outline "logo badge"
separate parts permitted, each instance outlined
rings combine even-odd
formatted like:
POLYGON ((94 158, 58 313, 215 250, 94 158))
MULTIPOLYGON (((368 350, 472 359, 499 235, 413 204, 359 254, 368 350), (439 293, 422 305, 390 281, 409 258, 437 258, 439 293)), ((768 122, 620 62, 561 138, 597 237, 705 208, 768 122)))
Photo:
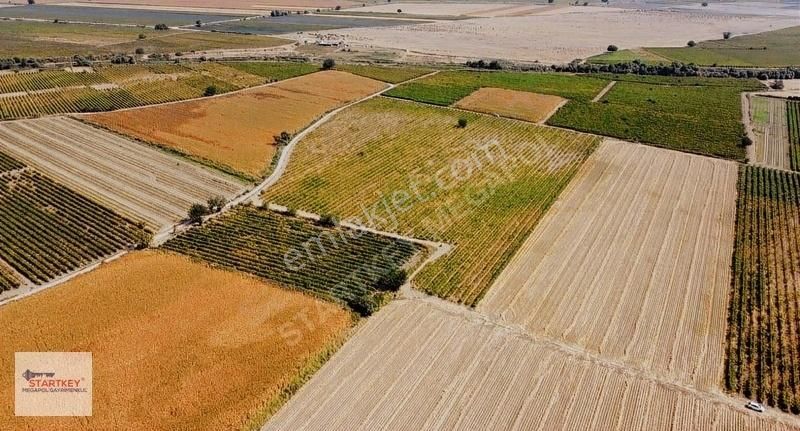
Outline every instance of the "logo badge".
POLYGON ((92 416, 92 354, 88 352, 16 352, 15 357, 15 416, 92 416))

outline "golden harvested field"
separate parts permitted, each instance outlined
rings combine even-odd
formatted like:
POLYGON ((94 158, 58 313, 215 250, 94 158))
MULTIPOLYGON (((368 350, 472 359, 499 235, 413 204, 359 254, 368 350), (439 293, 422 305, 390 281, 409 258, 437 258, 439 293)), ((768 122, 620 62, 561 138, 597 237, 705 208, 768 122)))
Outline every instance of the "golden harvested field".
POLYGON ((757 415, 746 411, 740 402, 727 399, 723 395, 692 391, 570 349, 533 339, 523 334, 474 316, 452 313, 422 300, 405 300, 392 303, 373 316, 323 368, 265 426, 261 431, 294 430, 601 430, 693 431, 798 430, 800 425, 792 418, 770 414, 757 415))
POLYGON ((136 429, 205 430, 240 429, 251 421, 262 422, 266 412, 282 399, 282 392, 340 342, 352 323, 350 314, 337 306, 236 273, 211 268, 181 256, 157 252, 133 253, 65 284, 0 308, 0 327, 4 329, 0 353, 0 430, 86 430, 136 429), (13 353, 20 351, 88 351, 93 353, 93 416, 89 418, 14 417, 12 395, 13 353))
POLYGON ((284 131, 297 133, 326 112, 381 90, 386 85, 374 80, 336 71, 323 71, 280 82, 273 85, 252 89, 224 96, 132 110, 89 115, 86 120, 145 141, 162 145, 236 171, 252 179, 262 176, 268 168, 276 149, 272 137, 284 131))
POLYGON ((730 287, 736 201, 737 165, 730 162, 617 141, 606 141, 586 164, 494 283, 478 309, 535 334, 579 346, 587 351, 703 390, 718 385, 722 380, 728 293, 730 287))
POLYGON ((520 91, 509 90, 497 88, 481 88, 457 102, 455 106, 463 109, 533 122, 541 122, 547 119, 566 99, 556 96, 520 91))
POLYGON ((754 158, 751 163, 759 165, 789 170, 791 166, 790 157, 790 147, 786 100, 778 98, 754 96, 751 100, 750 106, 752 126, 755 137, 754 158))

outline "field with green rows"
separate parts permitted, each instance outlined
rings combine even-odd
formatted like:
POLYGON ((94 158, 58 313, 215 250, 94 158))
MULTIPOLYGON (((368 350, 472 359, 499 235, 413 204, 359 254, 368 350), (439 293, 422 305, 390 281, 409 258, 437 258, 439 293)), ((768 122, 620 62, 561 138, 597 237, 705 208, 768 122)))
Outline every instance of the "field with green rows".
POLYGON ((79 195, 32 170, 26 169, 0 175, 0 260, 5 262, 29 280, 37 284, 46 282, 56 277, 70 272, 96 260, 138 243, 144 236, 140 229, 111 211, 79 195))
POLYGON ((0 261, 0 293, 9 290, 14 289, 20 286, 20 281, 12 271, 8 268, 0 261))
POLYGON ((796 101, 787 101, 787 119, 789 131, 790 149, 790 159, 791 169, 795 171, 800 171, 800 102, 796 101))
POLYGON ((262 197, 265 201, 322 214, 330 213, 362 225, 452 244, 456 249, 423 269, 415 278, 416 287, 451 300, 472 305, 476 304, 505 265, 584 161, 599 144, 599 138, 541 126, 388 98, 379 97, 347 109, 313 132, 298 144, 283 178, 262 197), (466 128, 459 128, 456 123, 462 117, 468 121, 466 128))
POLYGON ((800 414, 800 346, 796 336, 800 330, 800 281, 797 277, 800 272, 800 175, 761 167, 745 166, 740 168, 735 245, 733 264, 734 273, 730 298, 725 382, 727 389, 795 414, 800 414))
POLYGON ((584 101, 591 100, 608 83, 604 80, 591 77, 536 73, 488 72, 456 71, 447 71, 403 85, 389 91, 386 95, 399 98, 445 106, 452 104, 482 87, 494 87, 512 90, 527 91, 560 96, 570 99, 584 101))
POLYGON ((92 72, 71 72, 60 70, 0 75, 0 120, 37 117, 43 115, 66 113, 99 112, 202 97, 208 86, 214 86, 219 94, 266 83, 268 81, 288 78, 316 71, 320 67, 307 63, 265 63, 261 62, 241 63, 224 63, 202 62, 203 63, 99 66, 92 72))
POLYGON ((547 124, 646 143, 671 149, 736 160, 745 160, 745 149, 740 145, 743 132, 741 121, 740 92, 754 88, 754 81, 746 80, 731 82, 727 85, 703 85, 703 79, 695 82, 685 77, 679 84, 676 78, 668 78, 660 85, 655 77, 649 77, 646 82, 618 82, 599 102, 570 101, 548 120, 547 124))
POLYGON ((311 221, 280 214, 264 208, 243 206, 199 228, 188 231, 164 244, 164 248, 204 260, 212 264, 242 271, 294 288, 316 294, 327 299, 342 301, 356 308, 362 299, 376 292, 375 284, 384 273, 404 266, 411 258, 424 250, 421 246, 366 232, 360 232, 344 228, 323 228, 311 221))
POLYGON ((432 72, 432 69, 416 67, 383 66, 371 65, 349 64, 336 65, 336 69, 358 75, 390 83, 400 83, 423 75, 432 72))

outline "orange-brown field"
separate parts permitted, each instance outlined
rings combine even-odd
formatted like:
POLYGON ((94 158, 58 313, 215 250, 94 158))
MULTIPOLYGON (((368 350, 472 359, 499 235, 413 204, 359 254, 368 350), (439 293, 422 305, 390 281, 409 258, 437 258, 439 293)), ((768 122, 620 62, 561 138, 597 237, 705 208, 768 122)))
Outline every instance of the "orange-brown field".
POLYGON ((87 120, 119 132, 150 142, 172 148, 253 177, 259 177, 265 173, 276 150, 272 137, 283 132, 296 133, 327 111, 381 90, 386 85, 374 80, 337 71, 323 71, 288 80, 269 86, 251 89, 225 96, 131 110, 89 115, 87 120))
POLYGON ((534 122, 540 122, 547 119, 565 100, 561 97, 528 92, 486 87, 479 89, 456 103, 456 107, 473 111, 499 115, 505 117, 534 122))
POLYGON ((193 430, 239 429, 252 424, 261 424, 269 412, 286 397, 284 392, 311 370, 339 343, 352 324, 350 314, 337 306, 236 273, 212 268, 179 255, 156 252, 133 253, 65 284, 0 308, 0 326, 3 330, 0 357, 0 430, 80 429, 193 430), (93 416, 88 418, 66 417, 15 417, 13 395, 14 351, 88 351, 93 353, 93 416))

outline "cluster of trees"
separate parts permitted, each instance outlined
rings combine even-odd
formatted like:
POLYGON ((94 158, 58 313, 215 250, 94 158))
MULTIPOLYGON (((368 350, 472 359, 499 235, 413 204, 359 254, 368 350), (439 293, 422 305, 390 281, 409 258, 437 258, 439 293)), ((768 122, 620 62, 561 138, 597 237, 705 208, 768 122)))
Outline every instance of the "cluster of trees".
POLYGON ((37 68, 41 67, 40 60, 35 58, 26 58, 15 57, 11 58, 6 58, 0 59, 0 70, 13 69, 37 68))
POLYGON ((221 196, 216 196, 208 199, 206 204, 196 203, 191 206, 188 212, 188 221, 196 225, 202 223, 204 216, 217 213, 225 206, 227 202, 225 198, 221 196))
MULTIPOLYGON (((574 62, 568 64, 554 65, 537 64, 520 66, 514 68, 522 71, 545 72, 596 73, 631 74, 688 77, 695 76, 710 77, 756 78, 761 80, 774 79, 791 79, 800 78, 800 67, 772 68, 705 67, 689 63, 674 62, 669 64, 648 65, 634 59, 634 61, 611 64, 593 64, 574 62)), ((495 62, 480 61, 466 61, 466 67, 489 69, 488 65, 495 62)))
POLYGON ((482 59, 475 61, 467 61, 466 64, 467 67, 482 69, 499 70, 503 69, 503 65, 497 60, 486 61, 482 59))

